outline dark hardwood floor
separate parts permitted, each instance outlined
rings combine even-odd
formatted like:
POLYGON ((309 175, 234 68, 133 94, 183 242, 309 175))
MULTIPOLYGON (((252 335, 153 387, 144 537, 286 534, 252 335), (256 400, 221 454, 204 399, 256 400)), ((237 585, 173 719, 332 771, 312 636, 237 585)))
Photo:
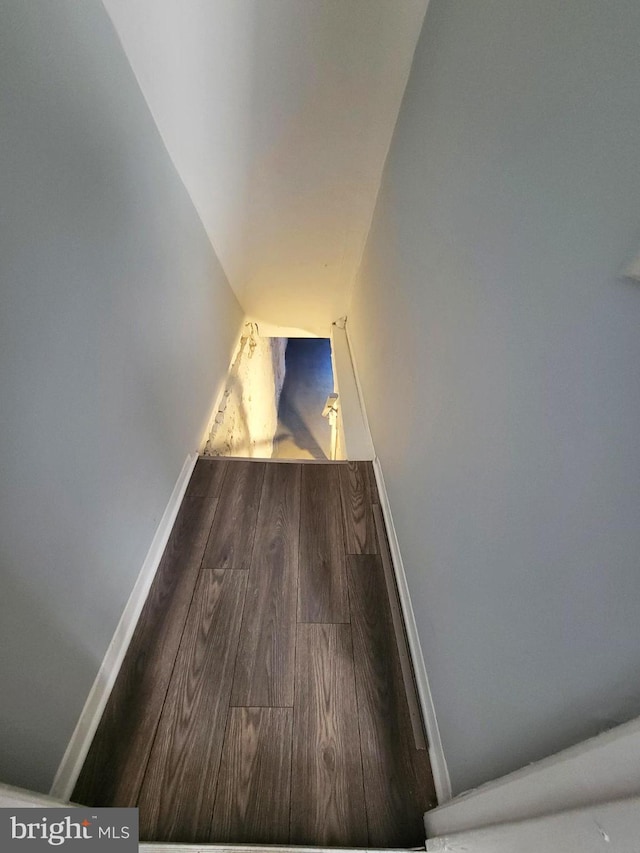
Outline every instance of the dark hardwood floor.
POLYGON ((371 463, 299 464, 200 459, 196 467, 136 631, 76 785, 72 800, 92 806, 139 806, 142 840, 338 846, 410 847, 424 845, 423 812, 435 804, 433 783, 404 639, 371 463))

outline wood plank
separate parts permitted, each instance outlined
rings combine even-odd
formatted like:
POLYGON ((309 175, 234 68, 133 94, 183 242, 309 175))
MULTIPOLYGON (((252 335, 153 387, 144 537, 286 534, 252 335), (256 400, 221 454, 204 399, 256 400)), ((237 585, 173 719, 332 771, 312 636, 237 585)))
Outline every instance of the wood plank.
POLYGON ((339 475, 346 550, 347 554, 378 554, 377 540, 372 509, 371 488, 367 463, 355 461, 339 468, 339 475))
POLYGON ((226 462, 228 467, 222 486, 218 508, 207 546, 203 562, 204 568, 224 568, 249 569, 257 516, 265 468, 264 463, 245 461, 226 462))
MULTIPOLYGON (((275 795, 287 762, 283 752, 292 736, 291 844, 409 846, 423 842, 422 811, 427 808, 431 788, 428 752, 412 743, 402 672, 413 689, 414 681, 380 507, 372 508, 381 555, 345 557, 346 522, 341 505, 341 478, 348 464, 280 464, 213 460, 206 464, 228 466, 229 476, 205 475, 191 487, 210 496, 186 498, 118 680, 72 798, 91 805, 140 805, 143 836, 157 841, 287 843, 286 820, 277 811, 288 795, 275 795), (249 571, 204 571, 189 609, 205 547, 209 530, 218 523, 222 532, 235 524, 243 530, 244 542, 234 531, 221 548, 230 570, 239 568, 250 553, 249 571), (293 624, 296 616, 353 622, 356 666, 349 624, 293 624), (301 565, 310 601, 296 593, 296 545, 301 565), (224 505, 210 495, 220 488, 228 510, 223 524, 217 521, 224 505), (235 584, 249 582, 243 617, 242 592, 228 585, 233 577, 235 584), (275 712, 255 706, 277 704, 296 706, 275 712), (386 581, 392 606, 383 617, 386 581), (229 711, 230 700, 249 707, 229 711), (397 650, 390 622, 397 628, 397 650)), ((375 485, 369 463, 359 467, 363 505, 373 501, 375 485)), ((370 533, 354 524, 360 548, 365 546, 370 533)), ((421 731, 420 707, 415 700, 415 722, 421 731)))
POLYGON ((296 663, 296 702, 294 712, 291 812, 291 844, 366 846, 368 842, 355 691, 351 630, 349 625, 300 624, 298 628, 296 663))
POLYGON ((302 466, 298 618, 298 622, 347 623, 349 618, 344 539, 340 502, 339 466, 321 465, 302 466))
POLYGON ((416 846, 424 842, 423 813, 435 805, 435 793, 426 752, 415 749, 408 707, 396 644, 382 565, 379 557, 368 555, 348 557, 348 571, 359 724, 362 749, 365 793, 370 844, 380 846, 416 846))
POLYGON ((427 750, 427 739, 415 679, 397 587, 381 506, 374 506, 373 510, 387 592, 387 597, 390 605, 395 637, 409 710, 416 749, 427 750))
POLYGON ((217 842, 265 844, 287 843, 289 839, 289 816, 293 711, 289 708, 230 708, 217 787, 210 837, 217 842))
POLYGON ((266 469, 256 531, 231 699, 231 705, 258 706, 293 706, 300 509, 301 466, 269 465, 266 469))
POLYGON ((207 841, 214 801, 215 787, 222 747, 247 578, 247 571, 201 571, 191 606, 139 799, 141 838, 145 840, 193 842, 207 841))
POLYGON ((369 499, 372 505, 376 505, 380 503, 377 486, 373 464, 371 461, 363 461, 361 464, 366 475, 368 481, 369 499))
POLYGON ((188 485, 186 493, 188 496, 219 497, 221 490, 224 478, 228 465, 227 461, 222 459, 208 459, 200 457, 197 461, 191 478, 188 485))
POLYGON ((95 806, 135 806, 175 660, 217 503, 215 499, 188 496, 183 502, 125 658, 72 795, 72 801, 95 806))

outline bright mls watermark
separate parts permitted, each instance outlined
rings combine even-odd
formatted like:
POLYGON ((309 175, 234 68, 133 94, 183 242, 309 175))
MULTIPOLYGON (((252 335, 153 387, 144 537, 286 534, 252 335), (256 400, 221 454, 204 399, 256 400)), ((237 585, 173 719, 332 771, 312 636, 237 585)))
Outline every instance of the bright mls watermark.
POLYGON ((25 853, 39 853, 43 851, 60 850, 78 853, 82 851, 101 853, 138 853, 138 810, 133 808, 66 808, 0 808, 0 851, 13 851, 25 853))

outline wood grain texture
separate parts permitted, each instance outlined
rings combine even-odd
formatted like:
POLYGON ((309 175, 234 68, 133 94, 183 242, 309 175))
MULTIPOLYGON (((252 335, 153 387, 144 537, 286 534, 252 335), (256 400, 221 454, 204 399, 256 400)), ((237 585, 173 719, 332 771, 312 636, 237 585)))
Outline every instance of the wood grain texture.
POLYGON ((145 840, 200 842, 207 841, 214 800, 215 787, 222 747, 247 578, 246 571, 201 571, 188 617, 139 799, 140 819, 140 837, 145 840))
POLYGON ((428 745, 427 740, 406 633, 388 541, 381 507, 376 505, 373 510, 381 558, 394 632, 402 672, 404 687, 410 715, 415 747, 420 750, 426 750, 428 745))
POLYGON ((291 708, 231 708, 227 725, 211 827, 209 834, 211 840, 215 842, 266 844, 287 843, 289 839, 289 822, 292 730, 293 712, 291 708))
POLYGON ((256 522, 265 470, 265 464, 248 461, 227 461, 227 469, 221 489, 218 508, 207 546, 203 562, 204 568, 225 568, 248 569, 250 565, 256 522))
POLYGON ((231 704, 247 706, 293 706, 300 509, 300 466, 267 464, 257 524, 232 692, 231 704))
POLYGON ((73 794, 73 800, 95 806, 140 806, 142 838, 159 842, 201 843, 214 842, 400 847, 423 844, 422 814, 434 797, 428 757, 403 620, 380 507, 374 501, 375 484, 370 464, 290 464, 206 459, 189 488, 203 496, 186 496, 128 652, 73 794), (370 514, 374 519, 380 555, 344 555, 347 547, 370 548, 370 514), (229 568, 201 568, 206 551, 229 568), (351 502, 346 516, 342 509, 341 487, 351 502), (347 524, 352 524, 352 546, 348 544, 347 524))
POLYGON ((355 461, 338 468, 340 483, 341 500, 345 538, 345 545, 347 554, 378 554, 377 540, 372 509, 371 488, 368 463, 355 461))
POLYGON ((368 482, 368 494, 370 503, 375 506, 380 503, 373 464, 371 461, 365 461, 360 463, 362 466, 368 482))
POLYGON ((72 801, 95 806, 134 806, 136 802, 196 583, 198 572, 216 508, 217 500, 201 497, 186 497, 182 504, 125 658, 72 795, 72 801))
POLYGON ((341 512, 340 489, 338 470, 341 466, 321 465, 309 465, 302 468, 298 618, 298 622, 335 623, 349 623, 349 614, 343 527, 341 512))
POLYGON ((296 701, 294 713, 291 812, 291 843, 327 846, 366 846, 368 839, 366 823, 350 625, 298 625, 296 664, 296 701))
POLYGON ((348 557, 349 585, 359 723, 362 751, 365 793, 370 844, 377 846, 415 846, 424 842, 423 813, 435 804, 434 786, 425 752, 416 750, 394 635, 382 566, 378 556, 363 555, 348 557))
POLYGON ((189 496, 216 497, 220 496, 223 481, 228 465, 228 461, 221 459, 207 459, 200 457, 197 462, 187 488, 186 494, 189 496))

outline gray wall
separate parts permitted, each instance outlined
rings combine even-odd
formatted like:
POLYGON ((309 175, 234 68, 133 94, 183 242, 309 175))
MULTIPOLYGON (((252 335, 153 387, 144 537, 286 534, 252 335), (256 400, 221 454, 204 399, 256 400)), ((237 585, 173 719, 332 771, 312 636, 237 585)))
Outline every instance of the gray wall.
POLYGON ((225 376, 242 316, 193 207, 171 163, 104 9, 97 0, 0 0, 0 780, 44 791, 49 787, 187 454, 196 450, 217 390, 225 376))
POLYGON ((374 440, 388 487, 451 778, 456 792, 510 771, 640 713, 640 286, 620 278, 620 271, 640 247, 640 8, 638 0, 485 0, 431 0, 391 148, 377 208, 348 318, 374 440))

